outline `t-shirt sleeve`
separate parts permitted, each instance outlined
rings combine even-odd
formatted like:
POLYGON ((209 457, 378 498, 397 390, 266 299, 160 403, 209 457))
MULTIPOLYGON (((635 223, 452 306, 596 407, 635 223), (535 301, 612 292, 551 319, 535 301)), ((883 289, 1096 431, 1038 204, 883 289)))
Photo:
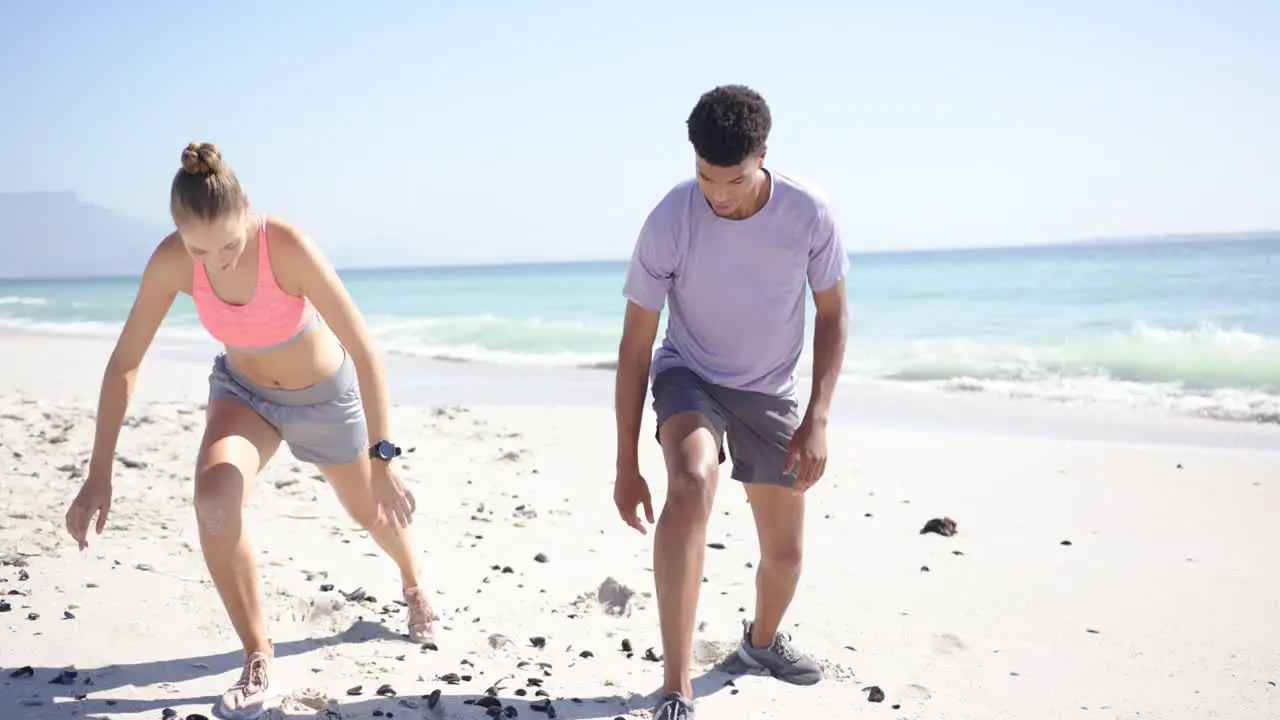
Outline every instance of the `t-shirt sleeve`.
POLYGON ((846 276, 849 266, 849 261, 844 248, 837 221, 829 208, 823 203, 819 208, 811 233, 807 274, 810 287, 815 292, 823 292, 833 287, 846 276))
POLYGON ((676 240, 674 228, 666 208, 660 205, 651 212, 641 229, 634 248, 622 294, 636 304, 651 311, 660 312, 664 307, 676 268, 676 240))

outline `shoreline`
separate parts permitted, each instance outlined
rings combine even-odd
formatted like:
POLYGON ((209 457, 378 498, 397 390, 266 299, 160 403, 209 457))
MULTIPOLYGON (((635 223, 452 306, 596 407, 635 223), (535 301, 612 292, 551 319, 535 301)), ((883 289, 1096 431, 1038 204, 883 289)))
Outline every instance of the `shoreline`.
MULTIPOLYGON (((1272 517, 1280 499, 1280 457, 1174 444, 1151 447, 1010 434, 934 430, 918 414, 935 407, 930 401, 906 411, 903 424, 839 422, 830 427, 828 473, 809 493, 803 576, 784 627, 827 671, 822 683, 806 688, 741 673, 729 662, 752 607, 759 548, 745 494, 722 474, 711 519, 694 645, 695 690, 700 718, 890 717, 899 720, 1185 717, 1239 720, 1273 716, 1280 705, 1280 641, 1274 598, 1280 595, 1280 531, 1272 517), (922 525, 945 516, 957 522, 955 535, 921 534, 922 525), (883 691, 883 703, 868 702, 872 685, 883 691)), ((652 539, 625 527, 612 504, 613 412, 598 403, 599 383, 568 390, 545 375, 516 374, 502 387, 484 386, 502 373, 478 376, 426 375, 406 397, 470 377, 455 393, 491 403, 395 403, 391 426, 408 453, 397 462, 419 505, 411 531, 427 571, 423 581, 444 621, 433 647, 407 642, 396 567, 345 514, 332 490, 283 446, 261 472, 244 511, 262 582, 263 609, 286 694, 271 720, 486 720, 485 696, 525 718, 546 717, 544 699, 562 720, 648 720, 663 671, 645 652, 662 653, 652 577, 652 539), (521 403, 545 388, 585 402, 521 403), (527 386, 528 398, 504 396, 509 387, 527 386)), ((120 441, 111 516, 83 553, 65 533, 62 515, 80 485, 93 440, 93 406, 109 342, 3 336, 0 350, 0 593, 10 611, 0 613, 0 716, 39 720, 152 720, 165 713, 211 715, 210 705, 240 675, 241 651, 204 566, 190 493, 208 365, 160 349, 145 361, 120 441)), ((667 484, 657 443, 641 442, 641 465, 659 513, 667 484)), ((653 418, 646 412, 641 436, 653 437, 653 418)), ((855 388, 850 400, 881 402, 855 388)))
MULTIPOLYGON (((1039 438, 1079 442, 1269 454, 1280 454, 1280 425, 1190 417, 1140 408, 1061 404, 1037 398, 1010 398, 994 395, 943 392, 930 388, 844 379, 837 389, 832 409, 832 424, 865 428, 887 428, 972 437, 1039 438)), ((383 352, 395 406, 539 407, 613 408, 613 372, 602 368, 523 366, 425 359, 383 352)), ((77 355, 77 376, 50 383, 37 376, 17 378, 9 382, 39 388, 33 395, 82 398, 95 404, 102 371, 114 341, 98 336, 5 329, 0 331, 0 366, 38 370, 50 363, 21 361, 17 356, 25 352, 43 356, 77 355)), ((208 367, 221 347, 211 340, 202 342, 156 338, 140 372, 139 388, 148 388, 149 368, 158 364, 178 371, 190 381, 182 384, 180 397, 201 400, 207 392, 208 367)), ((798 390, 802 408, 810 392, 802 377, 798 390)))

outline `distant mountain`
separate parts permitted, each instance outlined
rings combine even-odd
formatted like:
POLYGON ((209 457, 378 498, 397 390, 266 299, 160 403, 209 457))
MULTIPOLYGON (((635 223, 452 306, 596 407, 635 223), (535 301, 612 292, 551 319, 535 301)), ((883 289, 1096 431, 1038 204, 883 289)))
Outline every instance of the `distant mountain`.
POLYGON ((139 275, 156 245, 171 230, 163 226, 135 219, 83 202, 73 192, 25 192, 21 193, 0 193, 0 278, 39 277, 76 277, 114 275, 139 275))

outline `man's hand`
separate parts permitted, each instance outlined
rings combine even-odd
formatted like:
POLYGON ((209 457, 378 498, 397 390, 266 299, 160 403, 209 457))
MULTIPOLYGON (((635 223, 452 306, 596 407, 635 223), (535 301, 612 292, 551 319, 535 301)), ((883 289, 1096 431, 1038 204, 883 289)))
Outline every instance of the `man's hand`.
POLYGON ((643 505, 645 512, 645 517, 649 524, 654 524, 654 518, 649 488, 638 468, 619 469, 615 481, 614 500, 620 515, 625 522, 642 534, 648 534, 638 515, 638 506, 643 505))
POLYGON ((796 494, 803 494, 823 476, 828 455, 825 424, 811 422, 806 418, 800 425, 794 434, 788 448, 786 468, 784 472, 789 475, 793 469, 797 470, 797 477, 793 489, 796 494))

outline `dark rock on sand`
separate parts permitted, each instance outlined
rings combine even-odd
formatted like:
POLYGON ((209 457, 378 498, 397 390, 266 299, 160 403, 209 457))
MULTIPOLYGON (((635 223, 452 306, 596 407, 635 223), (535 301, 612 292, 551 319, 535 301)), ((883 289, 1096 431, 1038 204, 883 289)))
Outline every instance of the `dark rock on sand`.
POLYGON ((388 684, 383 684, 377 689, 376 694, 383 697, 392 697, 396 695, 395 690, 388 684))
POLYGON ((955 521, 949 517, 935 518, 928 521, 920 531, 920 534, 935 533, 944 536, 953 536, 957 531, 957 525, 955 521))
POLYGON ((539 553, 535 555, 534 560, 539 563, 547 563, 550 559, 543 553, 539 553))
POLYGON ((34 676, 34 669, 30 666, 25 666, 10 672, 9 677, 14 678, 26 678, 34 676))
POLYGON ((885 694, 881 688, 877 686, 869 686, 863 690, 868 692, 868 702, 878 703, 883 702, 885 698, 885 694))

